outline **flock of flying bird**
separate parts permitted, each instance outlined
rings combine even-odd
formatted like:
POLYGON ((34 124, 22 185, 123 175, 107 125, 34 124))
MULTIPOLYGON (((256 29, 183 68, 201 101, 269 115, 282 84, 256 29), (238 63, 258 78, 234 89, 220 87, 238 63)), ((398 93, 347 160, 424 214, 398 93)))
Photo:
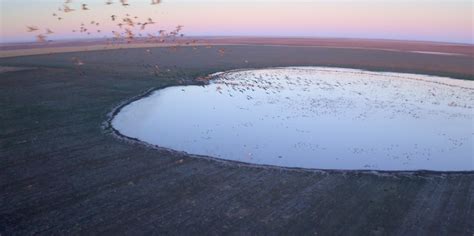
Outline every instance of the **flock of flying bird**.
MULTIPOLYGON (((184 26, 180 25, 176 26, 174 30, 168 32, 162 29, 158 30, 156 34, 150 33, 141 33, 148 27, 157 23, 150 17, 141 20, 140 17, 127 14, 120 16, 114 14, 110 16, 110 20, 117 26, 117 30, 111 30, 112 35, 111 39, 106 37, 106 44, 110 45, 118 43, 131 43, 139 39, 145 39, 145 42, 152 43, 161 43, 170 42, 174 45, 170 48, 174 50, 183 44, 185 45, 189 45, 197 43, 197 40, 192 40, 188 41, 184 40, 178 40, 178 38, 182 38, 185 36, 182 32, 184 26)), ((101 23, 92 19, 89 24, 81 23, 79 29, 73 29, 72 32, 90 35, 104 32, 100 29, 101 23)), ((72 5, 74 0, 65 0, 63 6, 58 8, 58 13, 53 13, 52 16, 57 18, 58 21, 64 20, 60 13, 69 13, 77 10, 72 5)), ((54 31, 49 28, 46 28, 44 33, 36 34, 36 42, 43 43, 52 42, 48 39, 48 35, 54 34, 54 31)), ((27 32, 39 32, 40 28, 36 26, 27 26, 27 32)), ((90 10, 89 6, 81 2, 79 11, 86 11, 90 10)), ((80 59, 76 57, 72 59, 77 66, 85 64, 80 59)), ((124 7, 130 6, 127 0, 119 0, 120 4, 124 7)), ((151 5, 157 5, 161 3, 161 0, 151 0, 151 5)), ((217 52, 222 56, 227 52, 221 47, 217 52)), ((114 0, 106 0, 105 4, 110 5, 115 4, 114 0)), ((150 49, 145 51, 149 53, 150 49)), ((211 46, 207 46, 207 48, 211 48, 211 46)))

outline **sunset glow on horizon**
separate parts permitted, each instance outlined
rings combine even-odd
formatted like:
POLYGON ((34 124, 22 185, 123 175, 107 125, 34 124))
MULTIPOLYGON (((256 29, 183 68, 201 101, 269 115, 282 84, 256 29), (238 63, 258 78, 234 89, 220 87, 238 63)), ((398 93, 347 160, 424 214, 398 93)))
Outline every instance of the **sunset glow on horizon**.
POLYGON ((82 38, 80 39, 110 37, 113 30, 117 30, 116 22, 110 20, 111 15, 130 15, 146 18, 151 17, 157 23, 137 33, 145 35, 149 33, 154 34, 161 29, 170 30, 179 24, 184 26, 183 33, 188 36, 259 36, 282 37, 322 37, 408 40, 430 41, 473 44, 472 1, 441 1, 433 0, 411 1, 380 0, 332 1, 275 1, 271 0, 261 1, 207 1, 191 0, 163 1, 158 5, 150 5, 150 0, 129 0, 130 6, 125 8, 118 3, 109 6, 105 5, 103 0, 93 0, 73 1, 76 11, 68 13, 60 12, 59 15, 64 18, 60 21, 52 15, 63 5, 64 0, 45 0, 27 1, 1 0, 1 43, 34 41, 34 34, 26 32, 26 26, 34 25, 42 30, 49 28, 55 32, 48 37, 52 40, 82 38), (89 28, 96 33, 89 35, 71 32, 74 29, 78 29, 83 22, 87 26, 91 21, 100 22, 100 26, 89 28), (90 10, 86 11, 79 10, 82 3, 88 4, 90 10))

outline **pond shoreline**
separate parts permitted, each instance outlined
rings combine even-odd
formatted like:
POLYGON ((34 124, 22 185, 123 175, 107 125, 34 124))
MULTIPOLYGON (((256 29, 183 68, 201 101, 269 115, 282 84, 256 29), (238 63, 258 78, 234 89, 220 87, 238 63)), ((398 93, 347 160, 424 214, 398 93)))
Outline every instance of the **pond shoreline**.
MULTIPOLYGON (((409 175, 418 173, 431 174, 473 174, 474 170, 451 171, 429 170, 420 169, 418 170, 388 170, 366 169, 327 169, 296 167, 289 167, 264 164, 257 164, 234 160, 205 155, 199 155, 164 147, 146 142, 123 134, 118 130, 113 127, 112 122, 116 115, 125 107, 134 102, 150 96, 160 90, 171 87, 204 86, 209 84, 209 82, 217 78, 226 74, 231 74, 237 72, 243 72, 253 70, 282 69, 286 67, 268 67, 266 68, 244 68, 212 73, 207 76, 209 79, 205 82, 194 80, 191 83, 178 85, 172 85, 150 89, 124 101, 115 107, 109 112, 108 117, 103 126, 104 131, 112 133, 117 138, 124 141, 143 145, 151 149, 173 153, 176 155, 183 155, 194 158, 200 158, 218 162, 229 165, 236 165, 240 167, 259 168, 266 168, 291 171, 299 171, 320 172, 335 173, 339 172, 344 173, 358 173, 381 174, 409 175)), ((342 69, 346 69, 348 68, 332 67, 320 67, 321 68, 342 69)), ((381 72, 360 69, 361 72, 381 72)), ((441 83, 440 84, 447 86, 456 86, 454 85, 441 83)), ((306 68, 304 67, 289 67, 290 69, 301 68, 306 68)), ((473 88, 459 87, 464 89, 473 90, 473 88)), ((423 82, 435 83, 439 83, 434 81, 425 81, 423 82)), ((404 77, 400 79, 413 79, 411 78, 404 77)), ((415 74, 418 75, 423 76, 422 74, 415 74)), ((311 69, 311 66, 306 67, 311 69)), ((409 75, 415 75, 413 74, 406 74, 409 75)))

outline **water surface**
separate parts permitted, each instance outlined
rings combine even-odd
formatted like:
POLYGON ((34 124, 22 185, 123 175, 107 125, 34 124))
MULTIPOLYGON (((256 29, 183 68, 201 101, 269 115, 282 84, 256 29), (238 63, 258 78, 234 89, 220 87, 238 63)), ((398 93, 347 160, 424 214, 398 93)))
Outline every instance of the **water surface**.
POLYGON ((317 67, 293 67, 234 71, 217 74, 208 86, 189 86, 171 87, 157 91, 122 108, 112 122, 113 127, 126 136, 133 137, 148 143, 190 153, 249 163, 289 167, 325 169, 421 170, 454 171, 473 170, 473 130, 474 82, 433 76, 317 67))

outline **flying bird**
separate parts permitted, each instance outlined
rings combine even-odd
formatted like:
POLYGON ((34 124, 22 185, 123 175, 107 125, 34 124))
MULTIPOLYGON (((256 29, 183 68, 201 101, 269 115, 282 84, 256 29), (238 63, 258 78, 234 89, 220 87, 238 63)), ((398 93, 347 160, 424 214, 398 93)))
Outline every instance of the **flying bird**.
POLYGON ((46 34, 53 34, 54 32, 48 28, 46 30, 46 34))
POLYGON ((121 34, 115 31, 112 31, 112 33, 113 33, 115 38, 118 39, 122 38, 121 37, 121 34))
POLYGON ((38 30, 38 27, 34 26, 27 26, 27 30, 28 32, 32 32, 38 30))
POLYGON ((161 3, 161 0, 152 0, 151 3, 151 5, 156 5, 161 3))
POLYGON ((75 10, 66 5, 64 5, 64 7, 63 11, 66 13, 74 11, 75 10))
POLYGON ((134 27, 134 23, 135 24, 130 18, 124 18, 123 21, 124 22, 128 24, 129 26, 134 27))
POLYGON ((130 4, 129 5, 128 0, 120 0, 120 1, 123 7, 124 6, 129 6, 130 4))
POLYGON ((131 29, 126 28, 125 31, 126 34, 128 39, 130 40, 134 39, 135 36, 131 29))
POLYGON ((218 51, 221 56, 224 56, 225 52, 225 49, 222 48, 221 47, 218 51))
POLYGON ((39 35, 37 35, 36 38, 37 42, 43 43, 46 42, 46 36, 45 36, 41 34, 39 35))
POLYGON ((87 4, 82 4, 82 10, 89 10, 89 7, 88 9, 87 4))

